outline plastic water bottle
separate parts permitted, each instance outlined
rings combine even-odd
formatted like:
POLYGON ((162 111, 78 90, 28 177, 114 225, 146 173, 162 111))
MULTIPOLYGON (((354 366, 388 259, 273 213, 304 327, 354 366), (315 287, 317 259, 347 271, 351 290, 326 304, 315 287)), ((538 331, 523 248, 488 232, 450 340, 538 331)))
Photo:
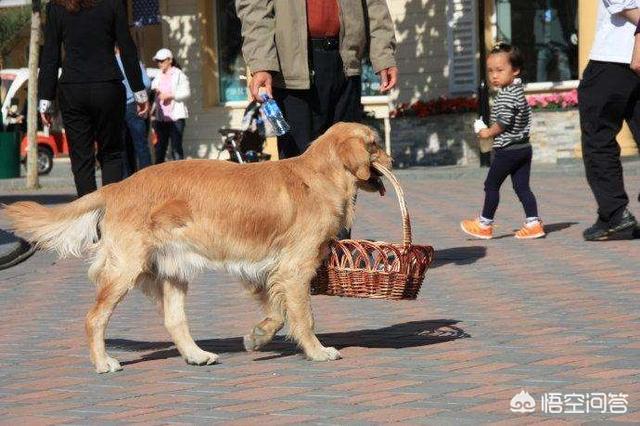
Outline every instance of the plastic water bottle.
POLYGON ((290 126, 286 122, 283 117, 282 113, 275 100, 271 98, 268 95, 264 94, 262 96, 263 101, 262 108, 264 114, 273 127, 274 133, 278 136, 282 136, 290 130, 290 126))

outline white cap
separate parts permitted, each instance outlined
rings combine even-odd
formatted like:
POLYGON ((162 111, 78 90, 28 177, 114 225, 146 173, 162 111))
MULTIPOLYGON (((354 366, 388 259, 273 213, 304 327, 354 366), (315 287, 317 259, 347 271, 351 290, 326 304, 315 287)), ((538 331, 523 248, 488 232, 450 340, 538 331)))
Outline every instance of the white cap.
POLYGON ((158 50, 154 56, 153 59, 155 61, 163 61, 170 58, 173 58, 173 54, 170 50, 166 48, 161 48, 163 49, 158 50))

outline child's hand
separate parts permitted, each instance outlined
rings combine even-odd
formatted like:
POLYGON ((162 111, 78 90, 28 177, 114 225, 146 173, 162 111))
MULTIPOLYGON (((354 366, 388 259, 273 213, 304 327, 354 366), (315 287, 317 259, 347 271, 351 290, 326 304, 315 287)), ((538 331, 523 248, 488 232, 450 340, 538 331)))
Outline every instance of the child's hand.
POLYGON ((474 133, 479 134, 480 131, 487 128, 487 127, 483 120, 479 118, 480 119, 475 120, 474 125, 474 133))
POLYGON ((478 137, 482 139, 486 138, 490 138, 492 137, 491 133, 488 128, 484 128, 477 133, 478 137))

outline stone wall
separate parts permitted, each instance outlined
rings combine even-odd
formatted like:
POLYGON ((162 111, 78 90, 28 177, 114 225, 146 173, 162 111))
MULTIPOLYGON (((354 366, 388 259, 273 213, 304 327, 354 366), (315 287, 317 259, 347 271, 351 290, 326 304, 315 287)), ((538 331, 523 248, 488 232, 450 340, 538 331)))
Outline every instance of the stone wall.
MULTIPOLYGON (((426 118, 404 117, 391 120, 391 128, 392 154, 398 167, 419 166, 468 165, 479 165, 479 147, 473 131, 473 122, 476 117, 474 113, 440 115, 426 118)), ((577 109, 557 111, 535 111, 533 117, 531 139, 534 150, 534 163, 556 163, 559 159, 576 158, 575 148, 580 140, 579 118, 577 109)))
POLYGON ((580 143, 581 137, 580 132, 579 113, 578 108, 574 109, 559 111, 534 111, 533 118, 531 136, 534 152, 534 161, 546 163, 556 163, 558 160, 576 158, 576 148, 580 143))

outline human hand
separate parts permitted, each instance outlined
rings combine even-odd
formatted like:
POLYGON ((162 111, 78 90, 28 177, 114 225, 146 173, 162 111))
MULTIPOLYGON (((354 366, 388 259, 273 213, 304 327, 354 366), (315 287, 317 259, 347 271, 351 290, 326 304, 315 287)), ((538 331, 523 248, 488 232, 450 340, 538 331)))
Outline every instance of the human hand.
POLYGON ((159 92, 158 97, 161 102, 165 105, 167 105, 174 99, 173 95, 169 93, 159 92))
POLYGON ((146 118, 149 111, 150 105, 148 101, 145 102, 137 104, 137 115, 142 118, 146 118))
POLYGON ((474 133, 478 134, 481 130, 486 129, 487 129, 487 125, 484 123, 483 119, 479 118, 474 122, 473 126, 474 128, 474 133))
POLYGON ((398 67, 394 66, 382 70, 378 73, 380 80, 380 92, 383 93, 390 90, 396 86, 398 78, 398 67))
POLYGON ((482 139, 489 138, 493 137, 492 136, 491 133, 488 128, 483 128, 485 129, 482 129, 478 132, 477 133, 478 137, 482 139))
POLYGON ((252 75, 249 87, 252 98, 257 101, 261 102, 260 93, 260 89, 263 89, 266 94, 272 99, 272 77, 270 72, 266 71, 257 71, 252 75))
POLYGON ((43 125, 49 127, 52 125, 52 118, 50 113, 40 113, 40 115, 43 125))
POLYGON ((577 33, 572 33, 570 37, 570 42, 575 46, 577 46, 579 41, 579 39, 577 33))

